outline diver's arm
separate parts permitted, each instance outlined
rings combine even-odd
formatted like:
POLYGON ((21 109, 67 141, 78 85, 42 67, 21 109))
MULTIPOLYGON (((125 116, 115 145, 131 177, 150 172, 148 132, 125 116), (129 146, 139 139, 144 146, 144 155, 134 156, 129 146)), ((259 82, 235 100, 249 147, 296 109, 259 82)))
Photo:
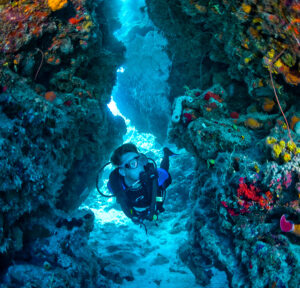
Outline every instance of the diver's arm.
POLYGON ((124 187, 120 183, 119 181, 120 181, 119 175, 116 169, 110 174, 109 180, 107 184, 107 187, 112 194, 116 196, 116 199, 117 201, 120 205, 122 210, 127 217, 131 218, 134 216, 133 213, 133 212, 128 202, 126 197, 125 192, 122 188, 124 187), (111 185, 115 183, 120 184, 118 185, 111 185))

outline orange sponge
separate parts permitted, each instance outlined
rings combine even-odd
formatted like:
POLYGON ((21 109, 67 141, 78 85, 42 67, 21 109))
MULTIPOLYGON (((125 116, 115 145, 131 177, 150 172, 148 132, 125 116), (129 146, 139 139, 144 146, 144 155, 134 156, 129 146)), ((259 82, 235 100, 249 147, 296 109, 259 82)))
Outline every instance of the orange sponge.
POLYGON ((48 0, 48 5, 52 11, 54 11, 62 9, 68 2, 68 0, 48 0))
POLYGON ((263 107, 262 107, 265 112, 269 112, 272 111, 275 104, 275 103, 272 99, 266 98, 264 98, 264 100, 263 107))
POLYGON ((252 118, 248 118, 248 119, 244 121, 244 125, 247 127, 251 128, 252 129, 257 129, 261 127, 262 127, 262 123, 258 122, 256 119, 252 118))
POLYGON ((300 118, 296 116, 293 116, 290 121, 290 127, 293 131, 294 129, 294 127, 296 123, 300 121, 300 118))
POLYGON ((51 102, 55 100, 56 98, 56 96, 55 92, 51 91, 49 91, 45 93, 45 99, 51 102))
POLYGON ((297 235, 298 236, 300 236, 300 224, 294 224, 294 228, 293 233, 297 235))

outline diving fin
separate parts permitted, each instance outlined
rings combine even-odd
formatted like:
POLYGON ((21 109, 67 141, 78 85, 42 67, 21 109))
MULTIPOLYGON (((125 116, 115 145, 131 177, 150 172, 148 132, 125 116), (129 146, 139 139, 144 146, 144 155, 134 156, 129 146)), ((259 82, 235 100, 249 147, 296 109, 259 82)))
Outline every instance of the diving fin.
POLYGON ((169 148, 165 147, 163 149, 164 155, 169 156, 180 155, 178 154, 177 154, 171 151, 169 148))

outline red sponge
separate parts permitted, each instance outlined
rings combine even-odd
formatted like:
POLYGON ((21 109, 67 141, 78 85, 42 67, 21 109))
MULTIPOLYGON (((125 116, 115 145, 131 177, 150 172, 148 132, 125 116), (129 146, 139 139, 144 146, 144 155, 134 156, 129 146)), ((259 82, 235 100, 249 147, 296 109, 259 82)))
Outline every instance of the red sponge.
POLYGON ((286 220, 285 215, 282 215, 280 221, 280 227, 283 232, 289 232, 293 231, 294 225, 292 222, 286 220))

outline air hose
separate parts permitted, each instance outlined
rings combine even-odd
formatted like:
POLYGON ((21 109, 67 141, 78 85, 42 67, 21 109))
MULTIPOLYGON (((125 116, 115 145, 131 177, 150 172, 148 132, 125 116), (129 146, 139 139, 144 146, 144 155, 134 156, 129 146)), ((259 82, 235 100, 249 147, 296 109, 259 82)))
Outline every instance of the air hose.
POLYGON ((110 164, 112 163, 110 162, 107 163, 98 171, 96 181, 96 186, 97 190, 101 196, 109 198, 111 197, 115 197, 115 195, 114 194, 106 195, 101 192, 98 185, 99 181, 99 177, 104 168, 110 164))

